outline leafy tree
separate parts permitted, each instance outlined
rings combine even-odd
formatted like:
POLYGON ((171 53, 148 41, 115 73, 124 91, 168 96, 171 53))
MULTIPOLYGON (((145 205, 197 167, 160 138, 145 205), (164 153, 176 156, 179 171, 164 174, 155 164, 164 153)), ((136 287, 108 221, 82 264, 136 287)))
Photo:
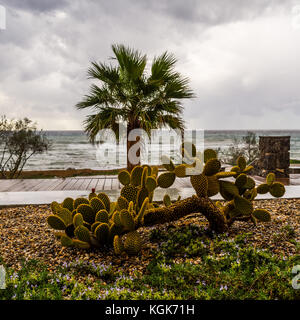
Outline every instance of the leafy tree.
POLYGON ((50 143, 42 131, 38 132, 34 123, 30 119, 26 118, 19 120, 9 120, 3 115, 0 120, 0 174, 1 178, 18 178, 22 171, 26 163, 33 155, 42 153, 48 150, 50 143))
POLYGON ((222 162, 232 165, 234 165, 240 156, 245 156, 248 165, 258 158, 259 154, 259 148, 256 135, 254 132, 248 131, 244 137, 240 138, 234 137, 233 142, 228 149, 229 150, 224 151, 218 150, 218 152, 222 158, 222 162))
MULTIPOLYGON (((128 155, 128 151, 139 139, 135 141, 129 141, 128 136, 131 130, 136 129, 143 129, 150 136, 150 130, 165 127, 184 130, 184 122, 181 116, 182 110, 182 99, 192 98, 194 95, 188 84, 188 79, 182 77, 180 73, 176 72, 174 68, 177 61, 173 55, 166 52, 159 56, 154 58, 148 76, 146 70, 147 60, 147 56, 142 54, 138 51, 134 50, 123 45, 112 45, 112 50, 114 54, 113 60, 117 62, 117 65, 92 62, 92 66, 88 71, 89 78, 100 81, 100 86, 96 84, 91 85, 89 95, 86 95, 83 100, 76 105, 76 109, 91 109, 96 112, 88 116, 85 121, 85 130, 88 135, 91 142, 94 143, 97 135, 101 129, 112 129, 118 138, 119 132, 119 122, 127 122, 127 167, 130 172, 134 165, 129 162, 128 155)), ((139 150, 136 155, 140 157, 139 150)))

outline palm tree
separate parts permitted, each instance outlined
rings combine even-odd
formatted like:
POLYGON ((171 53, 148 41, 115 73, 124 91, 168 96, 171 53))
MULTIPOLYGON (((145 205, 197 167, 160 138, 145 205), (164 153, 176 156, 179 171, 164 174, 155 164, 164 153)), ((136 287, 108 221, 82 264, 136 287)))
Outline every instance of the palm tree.
POLYGON ((89 95, 86 95, 83 100, 76 105, 77 109, 91 108, 96 112, 92 115, 88 115, 84 122, 85 126, 85 131, 88 135, 90 142, 95 143, 95 138, 101 129, 112 129, 118 138, 119 122, 127 122, 127 168, 130 172, 133 167, 128 158, 128 152, 131 147, 137 141, 128 141, 128 134, 133 129, 144 129, 149 136, 151 129, 166 127, 183 130, 184 128, 184 122, 181 116, 183 108, 181 100, 194 97, 194 95, 188 84, 188 79, 182 77, 179 73, 174 71, 174 67, 176 60, 174 56, 166 52, 159 56, 154 58, 151 66, 150 75, 147 76, 146 71, 147 57, 139 52, 123 45, 112 45, 112 49, 114 54, 113 60, 117 62, 116 66, 109 64, 92 62, 92 66, 88 71, 88 79, 100 80, 101 86, 94 84, 91 85, 89 95))

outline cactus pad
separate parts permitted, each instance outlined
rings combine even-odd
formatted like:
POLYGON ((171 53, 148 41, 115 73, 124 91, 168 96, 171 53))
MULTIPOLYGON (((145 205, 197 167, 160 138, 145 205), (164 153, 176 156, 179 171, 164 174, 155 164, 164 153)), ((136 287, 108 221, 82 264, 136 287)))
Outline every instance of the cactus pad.
POLYGON ((234 183, 227 181, 220 180, 219 182, 220 184, 220 193, 224 199, 229 201, 233 199, 234 197, 239 195, 239 191, 237 187, 236 187, 234 183))
POLYGON ((220 189, 219 181, 218 180, 215 174, 211 176, 207 176, 208 186, 207 192, 207 196, 210 197, 215 195, 219 193, 220 189))
POLYGON ((141 188, 138 192, 137 197, 137 201, 138 207, 139 209, 142 205, 144 201, 148 196, 149 198, 149 193, 147 189, 145 188, 141 188))
POLYGON ((95 222, 108 223, 109 219, 109 217, 108 212, 104 209, 99 210, 96 214, 95 218, 95 222))
POLYGON ((109 225, 106 223, 100 223, 96 228, 94 232, 95 235, 97 239, 100 243, 107 243, 109 239, 109 225))
POLYGON ((124 247, 121 239, 118 235, 115 235, 113 239, 114 254, 119 255, 124 251, 124 247))
POLYGON ((82 241, 77 239, 73 239, 72 241, 74 246, 81 249, 88 249, 90 248, 90 244, 87 242, 82 241))
POLYGON ((132 231, 134 232, 129 232, 126 237, 126 239, 124 243, 124 249, 128 255, 135 255, 139 253, 140 252, 142 243, 141 238, 138 232, 136 231, 132 231))
POLYGON ((107 212, 110 212, 111 207, 110 209, 110 207, 111 205, 109 197, 104 193, 102 192, 97 195, 97 196, 103 203, 107 212))
POLYGON ((71 212, 72 212, 74 208, 73 204, 74 200, 72 198, 68 197, 65 199, 64 200, 62 204, 62 207, 67 209, 71 212))
POLYGON ((89 201, 94 198, 98 196, 97 195, 95 192, 91 192, 88 196, 89 201))
POLYGON ((171 172, 164 172, 166 173, 162 173, 157 179, 158 186, 162 188, 169 188, 174 182, 176 177, 175 173, 171 172))
POLYGON ((211 149, 207 149, 205 150, 204 151, 204 160, 205 164, 208 160, 212 159, 216 159, 217 158, 217 154, 215 150, 211 149))
POLYGON ((73 242, 71 238, 65 235, 62 235, 61 239, 60 237, 61 243, 61 245, 64 247, 69 247, 73 246, 73 242))
POLYGON ((245 187, 244 186, 247 182, 247 175, 243 173, 239 175, 238 175, 237 179, 236 177, 235 185, 239 188, 245 187))
POLYGON ((141 185, 142 174, 143 172, 143 167, 141 166, 136 166, 132 169, 131 174, 130 184, 132 184, 133 186, 137 186, 141 185))
POLYGON ((60 204, 56 201, 53 201, 50 206, 53 213, 56 214, 59 209, 61 208, 60 204))
POLYGON ((203 170, 203 174, 207 176, 211 176, 219 172, 221 168, 221 164, 219 160, 215 159, 211 159, 206 162, 206 163, 203 170))
POLYGON ((171 205, 171 200, 169 195, 167 194, 165 194, 163 198, 163 202, 166 207, 171 205))
POLYGON ((273 173, 269 173, 266 178, 266 182, 268 185, 272 185, 275 180, 275 174, 273 173))
POLYGON ((136 202, 137 194, 138 190, 137 187, 130 185, 126 185, 128 186, 124 186, 121 190, 120 195, 127 199, 128 202, 133 201, 135 204, 136 202))
POLYGON ((244 184, 244 188, 251 189, 255 188, 255 182, 251 177, 247 177, 247 181, 245 185, 244 184))
POLYGON ((78 240, 85 242, 90 242, 90 234, 88 228, 84 227, 86 226, 81 225, 77 227, 76 226, 74 233, 78 240))
POLYGON ((122 223, 120 217, 120 213, 121 212, 117 211, 113 214, 112 218, 113 222, 117 225, 115 226, 121 227, 122 225, 122 223))
POLYGON ((258 186, 257 189, 257 193, 261 194, 265 194, 269 192, 270 190, 270 186, 267 184, 262 184, 258 186))
POLYGON ((283 196, 285 192, 285 188, 283 184, 278 182, 273 183, 270 187, 270 194, 274 197, 278 198, 283 196))
POLYGON ((83 225, 84 221, 83 217, 81 213, 77 213, 73 218, 73 223, 75 227, 77 227, 83 225))
POLYGON ((103 202, 97 197, 90 199, 90 204, 92 208, 93 208, 95 213, 96 213, 100 210, 105 209, 105 206, 103 202))
POLYGON ((181 164, 177 166, 176 166, 174 170, 174 172, 177 178, 178 177, 184 177, 186 176, 186 172, 187 166, 186 164, 181 164))
POLYGON ((199 174, 201 175, 194 175, 190 177, 190 181, 198 197, 203 197, 207 196, 208 185, 208 181, 207 177, 203 174, 199 174))
POLYGON ((248 200, 240 196, 236 196, 234 199, 234 204, 236 209, 242 213, 244 215, 250 215, 253 211, 253 203, 248 200))
POLYGON ((257 209, 253 211, 253 216, 258 220, 264 222, 269 222, 271 220, 271 216, 269 212, 267 210, 263 209, 257 209))
POLYGON ((68 209, 64 208, 60 208, 57 213, 57 217, 58 215, 64 222, 67 227, 70 223, 71 225, 73 220, 72 214, 68 209))
POLYGON ((47 221, 50 227, 56 230, 65 230, 66 226, 63 220, 59 216, 55 215, 50 215, 49 217, 48 215, 47 221))
POLYGON ((123 226, 126 230, 134 230, 135 226, 135 224, 134 219, 131 214, 128 210, 122 210, 120 213, 120 219, 123 226))
POLYGON ((82 214, 84 221, 90 224, 92 224, 95 220, 95 212, 93 208, 88 204, 80 204, 77 209, 77 212, 82 214))
POLYGON ((152 176, 148 176, 146 180, 145 186, 149 192, 153 192, 157 186, 157 184, 156 179, 152 176))
POLYGON ((127 199, 122 196, 119 196, 118 200, 117 201, 119 210, 126 209, 128 209, 129 203, 127 199))
POLYGON ((118 177, 119 182, 123 185, 128 185, 130 182, 130 174, 127 170, 123 170, 119 172, 118 177))
POLYGON ((240 171, 244 171, 245 167, 246 169, 247 163, 245 157, 241 156, 239 157, 238 157, 237 161, 237 165, 240 169, 240 171))
POLYGON ((85 199, 87 198, 80 197, 80 198, 75 199, 73 205, 75 210, 76 209, 77 209, 80 204, 89 204, 89 200, 85 199))

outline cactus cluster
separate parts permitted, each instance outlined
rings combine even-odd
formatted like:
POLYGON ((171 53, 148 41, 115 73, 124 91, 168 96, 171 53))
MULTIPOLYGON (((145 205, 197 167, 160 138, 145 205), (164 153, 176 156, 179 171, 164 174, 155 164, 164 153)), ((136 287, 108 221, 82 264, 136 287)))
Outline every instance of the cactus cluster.
POLYGON ((136 211, 137 206, 133 201, 129 201, 120 195, 117 202, 111 202, 108 196, 104 193, 90 193, 89 200, 85 198, 76 198, 78 199, 67 198, 60 204, 56 202, 52 202, 51 207, 52 213, 47 219, 49 226, 58 231, 56 235, 60 240, 63 247, 75 247, 85 249, 92 247, 114 246, 115 253, 120 254, 125 251, 128 254, 136 254, 140 251, 142 241, 136 229, 143 224, 144 213, 149 206, 149 198, 145 197, 138 211, 136 211))
POLYGON ((140 209, 145 199, 148 198, 150 206, 152 205, 153 193, 158 185, 157 179, 158 173, 158 167, 151 167, 147 165, 141 166, 138 165, 134 167, 130 174, 127 170, 122 170, 118 175, 118 179, 123 186, 120 193, 120 196, 117 203, 119 208, 125 205, 128 205, 132 200, 134 209, 137 213, 140 209))
POLYGON ((236 220, 251 221, 255 224, 259 221, 264 222, 270 221, 271 217, 270 213, 264 209, 254 209, 253 202, 258 194, 270 193, 273 197, 283 197, 285 190, 284 185, 275 181, 275 175, 270 173, 263 184, 256 186, 254 180, 248 175, 253 168, 248 166, 244 157, 239 157, 236 166, 232 167, 230 171, 222 171, 220 162, 215 151, 211 149, 205 150, 203 154, 199 153, 194 145, 185 143, 182 147, 182 152, 184 156, 182 164, 176 165, 166 156, 161 159, 166 171, 158 175, 158 168, 146 165, 134 167, 130 174, 126 169, 119 172, 118 179, 123 186, 116 202, 111 202, 108 196, 102 192, 98 194, 94 192, 90 193, 88 198, 66 198, 62 203, 52 202, 51 207, 52 213, 47 219, 48 224, 57 231, 56 236, 60 239, 62 246, 86 249, 92 247, 113 247, 115 254, 121 254, 125 252, 130 255, 138 254, 141 250, 142 240, 137 230, 140 226, 147 226, 175 220, 191 213, 201 213, 208 219, 210 228, 217 232, 225 232, 236 220), (185 199, 172 202, 169 196, 165 195, 163 199, 163 205, 153 202, 153 193, 157 187, 168 188, 174 183, 176 178, 189 177, 191 184, 195 191, 195 195, 185 199), (211 202, 210 197, 220 193, 226 202, 211 202))
MULTIPOLYGON (((259 221, 266 222, 271 220, 270 214, 266 209, 253 209, 253 202, 258 194, 269 193, 275 197, 282 197, 285 192, 285 188, 283 184, 279 182, 275 182, 275 175, 271 172, 266 178, 266 182, 256 187, 255 181, 248 175, 254 167, 248 166, 245 158, 241 156, 237 159, 237 164, 228 171, 221 171, 221 162, 217 159, 217 155, 215 151, 211 149, 206 149, 203 154, 197 152, 195 147, 192 147, 193 155, 188 157, 189 163, 184 163, 177 166, 173 164, 171 160, 164 157, 164 166, 167 171, 164 175, 169 178, 168 188, 171 184, 172 174, 180 178, 188 176, 198 198, 208 199, 210 197, 220 193, 226 202, 224 205, 218 200, 215 205, 224 218, 222 223, 217 213, 206 204, 206 210, 196 197, 191 197, 180 202, 179 201, 167 208, 151 209, 146 213, 145 218, 146 224, 157 223, 157 220, 170 221, 192 212, 201 212, 207 217, 216 228, 213 217, 223 225, 223 228, 217 227, 217 229, 225 231, 235 220, 250 220, 255 224, 259 221)), ((159 186, 164 187, 164 185, 159 186)))

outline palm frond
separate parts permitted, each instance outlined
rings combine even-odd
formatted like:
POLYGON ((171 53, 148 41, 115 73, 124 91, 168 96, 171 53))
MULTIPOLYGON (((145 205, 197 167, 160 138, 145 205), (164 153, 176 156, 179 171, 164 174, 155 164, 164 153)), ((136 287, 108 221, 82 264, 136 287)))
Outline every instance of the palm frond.
POLYGON ((139 51, 132 49, 123 45, 112 45, 112 49, 119 64, 120 68, 120 72, 125 80, 134 81, 140 78, 143 74, 146 66, 147 60, 146 55, 142 55, 139 51))
POLYGON ((117 103, 117 101, 111 93, 105 86, 101 87, 101 88, 93 84, 92 84, 90 88, 90 95, 86 95, 82 101, 77 104, 76 103, 76 108, 79 109, 92 108, 96 109, 102 106, 103 105, 110 106, 108 105, 113 105, 117 103))
POLYGON ((142 54, 137 50, 132 49, 123 45, 112 45, 112 50, 114 54, 114 62, 116 65, 92 62, 88 72, 89 79, 99 80, 102 85, 95 84, 91 85, 89 94, 84 96, 83 100, 76 105, 76 108, 81 109, 90 108, 95 111, 95 114, 89 115, 84 122, 86 132, 89 136, 91 142, 95 142, 98 132, 102 129, 111 128, 114 132, 118 131, 120 121, 127 121, 129 128, 142 128, 150 135, 152 129, 167 127, 174 129, 178 128, 183 130, 184 126, 184 122, 181 116, 183 108, 182 100, 194 97, 187 78, 182 77, 181 74, 175 71, 175 66, 177 61, 174 55, 166 52, 159 56, 154 58, 151 68, 150 75, 146 75, 146 70, 147 56, 142 54))
POLYGON ((119 71, 117 67, 112 67, 114 66, 103 64, 105 63, 100 63, 92 62, 92 67, 88 69, 87 75, 88 74, 88 79, 96 79, 108 84, 109 85, 117 85, 119 81, 119 71))
POLYGON ((118 134, 118 124, 120 120, 126 120, 127 116, 126 111, 120 108, 109 107, 101 107, 99 111, 95 114, 87 116, 86 120, 84 122, 85 128, 85 132, 89 135, 90 142, 95 143, 96 137, 100 130, 105 129, 111 129, 118 134))
POLYGON ((172 75, 174 69, 173 69, 177 61, 174 55, 167 53, 169 52, 164 52, 163 54, 158 57, 155 57, 152 64, 151 71, 151 75, 150 80, 153 81, 157 81, 161 82, 163 81, 165 82, 169 80, 172 75))

